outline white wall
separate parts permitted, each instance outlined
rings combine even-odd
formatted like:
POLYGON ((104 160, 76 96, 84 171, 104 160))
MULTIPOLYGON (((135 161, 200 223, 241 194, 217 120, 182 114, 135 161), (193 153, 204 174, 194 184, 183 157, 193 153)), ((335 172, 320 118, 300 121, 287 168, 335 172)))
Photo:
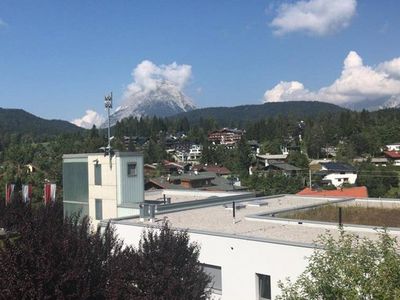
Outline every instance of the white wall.
POLYGON ((345 174, 335 173, 331 173, 333 174, 326 175, 324 178, 324 180, 331 180, 332 184, 337 187, 340 186, 344 183, 355 184, 357 178, 357 174, 349 173, 345 174), (344 179, 347 179, 347 181, 344 181, 344 179))
POLYGON ((89 212, 89 216, 91 217, 93 225, 97 226, 98 222, 95 218, 95 199, 102 199, 102 209, 103 219, 113 218, 117 218, 117 200, 116 187, 117 183, 116 181, 115 158, 112 159, 112 166, 110 169, 110 163, 109 156, 105 156, 102 154, 94 154, 88 156, 88 180, 89 186, 88 190, 89 212), (96 159, 100 165, 101 163, 101 174, 102 180, 101 185, 95 185, 94 172, 95 161, 96 159))
MULTIPOLYGON (((192 241, 197 241, 201 248, 200 255, 200 261, 203 263, 220 266, 222 274, 222 295, 221 299, 231 300, 240 299, 257 299, 257 294, 256 273, 263 274, 271 276, 271 295, 273 300, 280 292, 278 285, 279 280, 284 281, 287 276, 294 279, 303 272, 307 264, 306 256, 310 256, 314 252, 312 248, 303 247, 250 240, 211 235, 191 232, 190 235, 192 241)), ((144 227, 121 224, 115 224, 117 235, 130 245, 137 245, 144 227)))
POLYGON ((386 145, 387 150, 392 151, 400 151, 400 144, 389 144, 391 145, 386 145))

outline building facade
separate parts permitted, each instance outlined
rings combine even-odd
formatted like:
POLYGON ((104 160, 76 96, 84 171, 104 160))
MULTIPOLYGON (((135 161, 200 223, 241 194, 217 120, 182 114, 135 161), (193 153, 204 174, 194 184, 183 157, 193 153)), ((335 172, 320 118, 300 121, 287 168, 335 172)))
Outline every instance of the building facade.
POLYGON ((139 203, 144 202, 144 185, 143 162, 143 155, 139 153, 127 152, 116 152, 111 158, 101 153, 87 154, 67 154, 63 156, 63 193, 64 215, 70 215, 76 213, 90 216, 95 226, 100 220, 120 217, 130 215, 137 214, 139 210, 139 203))
MULTIPOLYGON (((330 205, 363 207, 400 207, 400 201, 392 199, 380 199, 345 197, 331 197, 283 195, 256 198, 250 195, 248 197, 236 198, 232 196, 214 198, 210 197, 200 200, 186 201, 158 207, 155 217, 147 219, 134 216, 112 220, 118 235, 126 244, 134 246, 138 245, 143 232, 151 227, 158 228, 165 220, 176 230, 187 229, 191 240, 201 246, 199 259, 205 271, 213 277, 212 299, 230 300, 253 299, 261 300, 273 299, 281 293, 279 283, 289 277, 293 281, 307 268, 308 259, 319 246, 318 237, 328 231, 337 238, 340 234, 339 224, 334 222, 322 222, 305 219, 287 218, 286 213, 330 205), (237 209, 233 214, 233 204, 237 209)), ((376 239, 378 234, 376 226, 343 223, 342 228, 361 237, 376 239)), ((400 237, 400 228, 391 227, 389 234, 400 237)), ((106 226, 107 222, 102 222, 102 226, 106 226)))

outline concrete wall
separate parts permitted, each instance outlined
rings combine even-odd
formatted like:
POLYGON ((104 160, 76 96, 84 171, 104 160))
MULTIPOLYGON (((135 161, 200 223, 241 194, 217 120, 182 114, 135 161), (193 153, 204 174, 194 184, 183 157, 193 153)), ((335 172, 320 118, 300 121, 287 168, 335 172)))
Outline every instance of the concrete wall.
MULTIPOLYGON (((256 273, 263 274, 271 276, 271 295, 273 300, 280 292, 278 285, 278 281, 283 280, 287 277, 294 279, 303 271, 307 265, 306 257, 310 256, 314 252, 312 248, 281 244, 269 242, 220 236, 197 232, 189 232, 191 240, 196 242, 201 246, 200 257, 200 261, 203 263, 220 266, 222 275, 222 296, 214 295, 217 299, 220 297, 227 300, 244 299, 257 299, 258 295, 256 277, 256 273)), ((115 224, 117 235, 130 245, 138 245, 139 240, 144 227, 135 225, 128 225, 121 222, 115 224)))

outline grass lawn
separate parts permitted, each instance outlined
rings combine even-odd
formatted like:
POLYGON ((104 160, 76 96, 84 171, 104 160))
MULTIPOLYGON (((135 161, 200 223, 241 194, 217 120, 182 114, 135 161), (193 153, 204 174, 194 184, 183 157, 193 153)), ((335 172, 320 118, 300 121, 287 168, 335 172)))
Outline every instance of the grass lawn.
MULTIPOLYGON (((375 207, 353 206, 344 206, 342 209, 342 222, 345 224, 354 224, 375 226, 384 227, 400 227, 400 208, 385 208, 375 207)), ((316 221, 332 222, 337 223, 338 221, 338 206, 330 205, 327 205, 316 208, 295 212, 280 214, 279 217, 294 219, 298 219, 316 221)))

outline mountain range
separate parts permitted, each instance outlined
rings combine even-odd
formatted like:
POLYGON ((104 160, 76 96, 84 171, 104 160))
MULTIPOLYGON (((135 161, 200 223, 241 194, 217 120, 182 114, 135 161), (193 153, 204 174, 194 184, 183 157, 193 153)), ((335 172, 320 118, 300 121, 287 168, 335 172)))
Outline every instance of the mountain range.
MULTIPOLYGON (((135 117, 139 118, 143 116, 148 116, 167 117, 175 115, 182 112, 186 112, 195 109, 195 107, 191 100, 180 90, 175 85, 165 82, 163 84, 159 84, 156 88, 149 90, 140 90, 128 96, 122 104, 115 111, 110 117, 112 126, 116 124, 116 122, 128 117, 135 117)), ((103 127, 107 124, 103 124, 103 127)))

